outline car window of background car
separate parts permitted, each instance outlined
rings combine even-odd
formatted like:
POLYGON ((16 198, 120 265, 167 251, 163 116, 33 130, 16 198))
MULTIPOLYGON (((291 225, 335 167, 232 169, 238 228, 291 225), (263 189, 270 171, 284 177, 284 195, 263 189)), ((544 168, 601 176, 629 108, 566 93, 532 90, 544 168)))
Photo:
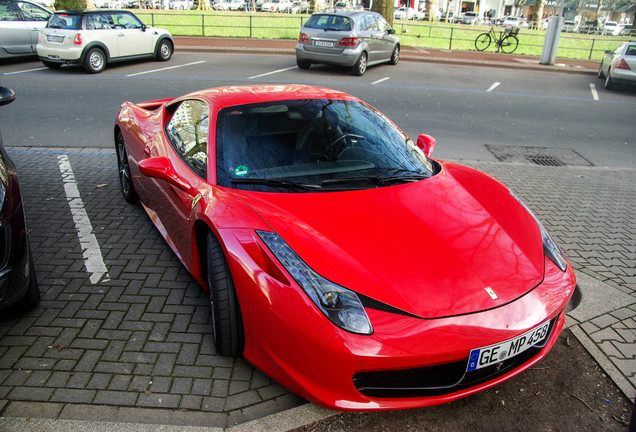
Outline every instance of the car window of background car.
POLYGON ((0 0, 0 21, 20 21, 21 19, 18 10, 13 7, 13 2, 4 1, 0 0))
POLYGON ((116 27, 122 26, 128 29, 135 29, 142 28, 142 23, 133 15, 129 13, 123 12, 113 14, 113 20, 116 27))
POLYGON ((198 175, 205 180, 206 179, 208 131, 209 127, 209 111, 207 106, 204 102, 197 100, 186 100, 181 103, 166 126, 166 134, 171 144, 176 152, 189 167, 198 175))
POLYGON ((16 2, 17 6, 22 12, 24 16, 27 21, 46 21, 50 18, 51 13, 44 9, 32 4, 24 2, 16 2))
POLYGON ((79 30, 81 22, 81 16, 77 14, 68 14, 55 14, 49 21, 47 25, 48 28, 52 28, 72 30, 79 30))

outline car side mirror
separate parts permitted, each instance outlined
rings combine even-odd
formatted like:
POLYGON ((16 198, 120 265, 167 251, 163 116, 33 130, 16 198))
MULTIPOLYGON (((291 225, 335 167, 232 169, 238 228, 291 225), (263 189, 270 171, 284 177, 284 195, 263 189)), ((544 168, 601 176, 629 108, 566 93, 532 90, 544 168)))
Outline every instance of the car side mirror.
POLYGON ((189 184, 181 179, 176 172, 169 158, 165 157, 156 157, 154 158, 148 158, 139 162, 139 169, 142 174, 146 176, 163 180, 183 191, 188 193, 193 196, 198 194, 197 190, 189 184))
POLYGON ((147 30, 147 26, 144 24, 143 23, 141 28, 142 32, 145 32, 147 30))
POLYGON ((431 158, 434 148, 436 144, 436 139, 430 135, 424 134, 418 135, 417 143, 417 147, 424 152, 425 155, 429 158, 431 158))
POLYGON ((387 30, 387 33, 393 35, 396 33, 395 29, 391 28, 387 30))
POLYGON ((0 86, 0 106, 2 105, 6 105, 14 101, 16 96, 14 91, 8 88, 0 86))
POLYGON ((612 50, 605 50, 605 54, 613 54, 614 51, 612 50))

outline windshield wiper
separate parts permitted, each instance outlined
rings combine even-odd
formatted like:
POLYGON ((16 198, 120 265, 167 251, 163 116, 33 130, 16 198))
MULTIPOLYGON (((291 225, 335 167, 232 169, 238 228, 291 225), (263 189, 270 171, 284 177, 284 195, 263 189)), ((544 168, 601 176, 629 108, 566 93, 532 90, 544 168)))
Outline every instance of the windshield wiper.
POLYGON ((346 177, 329 179, 322 181, 322 185, 354 182, 369 182, 375 185, 385 185, 389 183, 402 182, 414 182, 425 179, 431 176, 428 174, 413 172, 406 173, 391 175, 366 176, 346 177))
POLYGON ((294 182, 286 180, 275 179, 259 178, 239 178, 237 179, 232 179, 231 182, 233 184, 244 184, 265 185, 274 187, 278 187, 295 188, 309 190, 317 190, 322 189, 322 186, 317 184, 299 183, 294 182))

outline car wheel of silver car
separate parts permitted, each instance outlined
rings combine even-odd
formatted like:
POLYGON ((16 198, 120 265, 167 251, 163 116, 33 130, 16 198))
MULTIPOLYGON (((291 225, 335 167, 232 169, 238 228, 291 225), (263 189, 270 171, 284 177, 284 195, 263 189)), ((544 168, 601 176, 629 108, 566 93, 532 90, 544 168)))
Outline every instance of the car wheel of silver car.
POLYGON ((611 67, 607 72, 604 85, 604 88, 610 90, 614 88, 615 86, 615 84, 611 77, 611 67))
POLYGON ((225 356, 239 356, 243 354, 244 346, 244 329, 238 299, 229 266, 223 250, 217 238, 212 232, 208 232, 206 241, 207 245, 207 281, 209 289, 212 329, 217 352, 225 356))
POLYGON ((310 68, 311 64, 312 63, 308 60, 303 60, 297 59, 297 64, 298 68, 305 70, 310 68))
POLYGON ((125 200, 130 203, 134 203, 138 202, 138 197, 133 185, 124 139, 121 131, 117 131, 116 140, 116 151, 118 163, 118 172, 122 194, 125 200))
POLYGON ((160 42, 158 48, 157 46, 156 59, 159 61, 167 61, 171 58, 173 51, 172 43, 165 39, 160 42))
POLYGON ((93 48, 88 51, 85 57, 84 62, 84 68, 86 72, 91 73, 97 73, 101 72, 104 68, 106 64, 106 56, 103 50, 97 48, 93 48))
POLYGON ((602 60, 598 70, 597 75, 601 79, 605 77, 602 69, 603 67, 603 63, 602 60))
POLYGON ((400 50, 400 46, 398 45, 396 45, 392 53, 391 58, 389 63, 392 65, 397 65, 399 61, 400 50))
POLYGON ((354 66, 352 71, 354 75, 358 76, 362 76, 365 72, 367 67, 367 54, 363 51, 354 66))

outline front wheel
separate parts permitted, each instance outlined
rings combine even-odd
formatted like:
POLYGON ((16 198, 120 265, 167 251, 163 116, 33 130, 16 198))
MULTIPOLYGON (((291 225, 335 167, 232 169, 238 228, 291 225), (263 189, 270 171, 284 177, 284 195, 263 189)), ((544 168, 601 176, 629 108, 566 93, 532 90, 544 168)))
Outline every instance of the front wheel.
POLYGON ((360 56, 357 61, 353 67, 352 71, 354 75, 358 76, 362 76, 365 72, 367 67, 367 55, 364 51, 360 56))
POLYGON ((476 39, 475 40, 475 48, 479 51, 483 51, 489 47, 491 43, 491 38, 489 34, 487 33, 483 33, 479 35, 478 35, 476 39))
POLYGON ((171 57, 173 53, 173 47, 169 40, 163 39, 159 44, 157 48, 156 57, 157 61, 168 61, 171 57))
POLYGON ((105 68, 106 62, 106 57, 105 52, 98 48, 93 48, 89 50, 84 59, 83 65, 86 72, 95 74, 101 72, 105 68))
POLYGON ((122 194, 125 200, 130 203, 134 203, 138 202, 138 197, 133 185, 126 148, 123 136, 121 131, 118 131, 116 137, 116 152, 118 163, 118 172, 122 194))
POLYGON ((207 233, 207 279, 209 290, 213 336, 218 353, 224 356, 241 356, 244 349, 244 328, 237 295, 228 263, 221 245, 216 237, 211 231, 207 233))
POLYGON ((509 35, 507 35, 502 39, 501 44, 501 51, 508 54, 512 53, 517 49, 518 45, 518 40, 515 36, 509 35))
POLYGON ((600 63, 599 68, 597 74, 598 78, 602 79, 606 77, 605 76, 603 70, 603 61, 601 61, 601 65, 600 63))
POLYGON ((398 45, 395 46, 390 59, 389 64, 393 65, 397 65, 399 61, 400 50, 400 46, 398 45))
POLYGON ((608 90, 614 89, 615 88, 615 84, 611 77, 611 69, 612 68, 608 69, 605 79, 604 88, 608 90))

